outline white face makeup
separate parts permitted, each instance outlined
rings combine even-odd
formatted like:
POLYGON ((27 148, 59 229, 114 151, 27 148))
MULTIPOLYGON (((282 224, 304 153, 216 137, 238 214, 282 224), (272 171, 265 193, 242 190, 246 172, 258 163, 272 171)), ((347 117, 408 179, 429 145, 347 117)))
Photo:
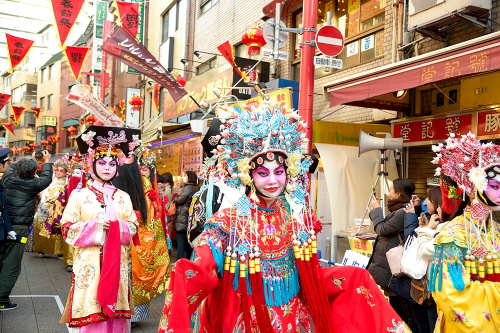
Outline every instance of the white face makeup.
POLYGON ((500 206, 500 174, 498 174, 493 178, 489 179, 488 182, 487 188, 484 192, 485 196, 492 202, 498 206, 500 206))
POLYGON ((146 166, 142 166, 140 170, 142 175, 148 178, 149 178, 150 174, 150 169, 146 166))
POLYGON ((269 203, 273 201, 279 197, 282 193, 285 186, 287 177, 286 172, 284 165, 280 164, 275 160, 271 161, 266 161, 251 171, 254 184, 258 192, 265 196, 265 201, 269 203))
POLYGON ((76 177, 81 178, 82 174, 82 170, 80 169, 74 169, 71 174, 72 177, 76 177))
POLYGON ((117 171, 117 162, 114 160, 110 158, 101 158, 96 161, 96 169, 97 177, 101 179, 102 181, 106 182, 111 180, 115 175, 117 171))

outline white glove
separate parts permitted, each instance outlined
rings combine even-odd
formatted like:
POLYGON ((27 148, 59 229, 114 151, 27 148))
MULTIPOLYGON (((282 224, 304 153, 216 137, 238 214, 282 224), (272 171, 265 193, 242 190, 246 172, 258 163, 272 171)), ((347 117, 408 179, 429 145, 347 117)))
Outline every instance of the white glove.
POLYGON ((16 240, 16 236, 17 236, 16 232, 12 231, 9 231, 7 237, 7 239, 12 240, 16 240))

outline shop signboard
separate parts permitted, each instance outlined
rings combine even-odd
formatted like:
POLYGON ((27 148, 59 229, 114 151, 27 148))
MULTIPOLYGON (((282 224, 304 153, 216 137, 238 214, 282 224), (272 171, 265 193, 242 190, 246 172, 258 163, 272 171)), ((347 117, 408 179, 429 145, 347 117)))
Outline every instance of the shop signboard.
MULTIPOLYGON (((286 105, 289 110, 291 105, 291 90, 286 88, 270 92, 266 94, 270 99, 270 101, 276 103, 277 107, 282 107, 286 105)), ((257 109, 263 106, 264 101, 262 96, 258 96, 253 98, 252 98, 240 103, 237 103, 232 106, 237 107, 242 107, 243 104, 245 104, 247 110, 251 110, 252 106, 255 106, 257 109)))
MULTIPOLYGON (((55 125, 55 123, 52 127, 52 125, 43 125, 42 128, 41 140, 47 140, 49 136, 53 136, 53 135, 57 134, 57 129, 55 125)), ((50 143, 46 146, 46 150, 51 154, 55 153, 56 144, 50 143)), ((46 118, 56 118, 54 117, 43 117, 46 118)))
POLYGON ((399 138, 403 138, 403 143, 409 143, 425 141, 443 140, 447 139, 450 133, 454 133, 457 135, 465 135, 472 129, 472 115, 469 114, 462 115, 448 116, 405 123, 394 124, 394 137, 399 138))
POLYGON ((94 16, 93 33, 93 39, 92 62, 92 70, 101 72, 100 71, 102 67, 102 45, 103 41, 104 21, 106 20, 107 16, 108 3, 105 1, 96 1, 96 11, 94 16))
POLYGON ((184 142, 183 153, 183 167, 182 165, 183 172, 189 171, 193 171, 197 173, 200 169, 203 163, 203 149, 201 143, 202 138, 198 137, 184 142))
POLYGON ((477 135, 481 137, 481 136, 496 135, 500 134, 500 110, 491 111, 483 112, 478 113, 478 122, 477 135))
MULTIPOLYGON (((230 87, 240 80, 240 76, 232 67, 228 62, 224 62, 210 70, 200 75, 194 76, 186 83, 185 90, 194 98, 192 99, 187 95, 185 96, 176 103, 170 95, 166 94, 164 100, 164 115, 163 120, 167 121, 200 109, 194 102, 193 99, 200 103, 204 99, 212 103, 217 102, 217 97, 213 92, 214 87, 230 87)), ((253 80, 252 84, 248 84, 242 80, 229 95, 233 95, 242 100, 250 99, 253 84, 269 81, 269 63, 262 62, 253 70, 250 69, 255 65, 256 60, 235 57, 235 64, 253 80)), ((223 94, 227 94, 228 90, 219 89, 223 94)))

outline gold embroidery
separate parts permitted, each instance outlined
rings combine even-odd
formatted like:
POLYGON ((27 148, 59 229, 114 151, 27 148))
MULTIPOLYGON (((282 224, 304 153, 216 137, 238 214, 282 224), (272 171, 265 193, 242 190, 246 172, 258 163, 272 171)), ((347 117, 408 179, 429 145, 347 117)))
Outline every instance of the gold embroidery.
POLYGON ((370 294, 370 290, 364 287, 365 286, 361 286, 355 290, 360 294, 363 294, 365 297, 369 306, 372 307, 376 305, 372 303, 371 303, 369 299, 370 297, 374 297, 370 294))
POLYGON ((338 279, 336 279, 332 274, 332 281, 334 282, 334 286, 337 287, 341 289, 343 289, 341 285, 341 284, 345 279, 346 278, 342 277, 338 279))
POLYGON ((201 293, 201 289, 198 293, 192 296, 188 296, 190 303, 190 304, 194 304, 197 300, 201 293))

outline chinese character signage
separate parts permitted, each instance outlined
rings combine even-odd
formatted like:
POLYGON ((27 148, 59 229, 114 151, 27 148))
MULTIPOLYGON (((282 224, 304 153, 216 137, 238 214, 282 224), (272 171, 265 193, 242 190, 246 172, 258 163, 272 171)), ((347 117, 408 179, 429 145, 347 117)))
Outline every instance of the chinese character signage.
POLYGON ((152 100, 155 108, 157 112, 157 114, 159 113, 159 109, 160 91, 160 86, 157 82, 154 86, 153 92, 153 96, 152 100))
POLYGON ((120 25, 135 38, 137 36, 139 25, 139 9, 140 3, 134 2, 136 3, 129 2, 115 1, 112 6, 116 8, 113 14, 117 17, 115 22, 120 25))
POLYGON ((102 46, 103 40, 104 22, 107 17, 107 10, 108 6, 107 2, 103 1, 96 1, 96 12, 94 16, 93 46, 92 55, 92 69, 100 71, 102 67, 102 46))
POLYGON ((0 92, 0 112, 3 108, 8 102, 11 96, 12 95, 5 94, 1 94, 0 92))
POLYGON ((500 134, 500 111, 490 111, 486 112, 482 112, 478 113, 478 124, 477 135, 480 136, 492 135, 496 134, 500 134))
POLYGON ((374 43, 375 35, 371 35, 361 39, 361 51, 363 52, 371 49, 374 47, 374 43))
MULTIPOLYGON (((45 126, 57 126, 57 117, 44 116, 43 118, 42 116, 42 125, 45 126)), ((52 136, 55 133, 51 133, 52 136)))
POLYGON ((59 37, 60 41, 60 45, 63 49, 67 38, 80 12, 84 2, 84 0, 51 0, 53 9, 56 27, 59 37))
POLYGON ((418 121, 407 123, 402 123, 394 124, 394 137, 399 138, 403 138, 403 143, 438 140, 444 140, 448 138, 449 133, 454 133, 457 135, 465 135, 471 130, 472 122, 472 117, 471 113, 466 115, 452 116, 418 121))
POLYGON ((358 54, 358 42, 356 41, 347 45, 346 44, 347 53, 347 57, 349 57, 358 54))
MULTIPOLYGON (((16 124, 18 124, 20 123, 21 117, 24 112, 25 108, 23 107, 11 106, 13 107, 11 107, 14 114, 14 120, 16 124)), ((17 126, 19 125, 15 125, 17 126)))
MULTIPOLYGON (((47 140, 48 138, 49 137, 54 135, 58 133, 57 132, 56 124, 50 125, 47 124, 42 126, 42 129, 41 140, 47 140)), ((56 148, 55 144, 51 143, 47 145, 46 149, 50 154, 54 154, 55 152, 55 148, 56 148)), ((57 122, 57 117, 42 117, 45 118, 55 118, 57 122)))
MULTIPOLYGON (((139 13, 138 20, 138 27, 136 36, 136 40, 141 44, 144 44, 144 33, 145 27, 144 29, 145 15, 145 0, 128 0, 132 3, 139 3, 139 7, 138 9, 139 13)), ((139 72, 134 69, 130 67, 127 67, 127 72, 130 73, 136 74, 140 74, 139 72)))
POLYGON ((197 173, 201 167, 203 163, 203 149, 201 145, 201 138, 197 138, 184 142, 183 153, 183 164, 182 166, 183 172, 189 171, 193 171, 197 173))
POLYGON ((9 70, 11 72, 21 63, 30 50, 34 43, 34 41, 14 36, 6 33, 6 37, 7 49, 11 66, 9 70))
POLYGON ((368 257, 371 257, 373 250, 373 241, 369 240, 365 240, 354 237, 349 237, 350 250, 361 254, 368 257))
POLYGON ((181 99, 187 92, 180 84, 160 63, 156 58, 139 43, 120 27, 116 27, 109 38, 107 38, 103 45, 104 51, 115 58, 155 81, 168 90, 175 102, 181 99))
POLYGON ((226 42, 222 44, 217 47, 218 50, 223 56, 231 65, 238 74, 240 77, 245 78, 245 74, 242 73, 240 69, 236 64, 234 55, 234 51, 232 46, 229 41, 226 41, 226 42))
MULTIPOLYGON (((289 109, 291 109, 291 93, 290 89, 285 88, 283 89, 276 90, 266 94, 268 96, 271 103, 276 103, 276 106, 282 108, 285 106, 289 109)), ((237 103, 233 104, 233 107, 239 107, 241 108, 243 104, 246 104, 246 109, 250 112, 253 106, 258 109, 264 105, 264 101, 262 96, 258 96, 247 100, 243 101, 245 102, 237 103)))
POLYGON ((86 59, 88 52, 90 49, 85 47, 81 47, 67 46, 63 52, 65 53, 70 70, 76 81, 79 79, 83 65, 86 59))

